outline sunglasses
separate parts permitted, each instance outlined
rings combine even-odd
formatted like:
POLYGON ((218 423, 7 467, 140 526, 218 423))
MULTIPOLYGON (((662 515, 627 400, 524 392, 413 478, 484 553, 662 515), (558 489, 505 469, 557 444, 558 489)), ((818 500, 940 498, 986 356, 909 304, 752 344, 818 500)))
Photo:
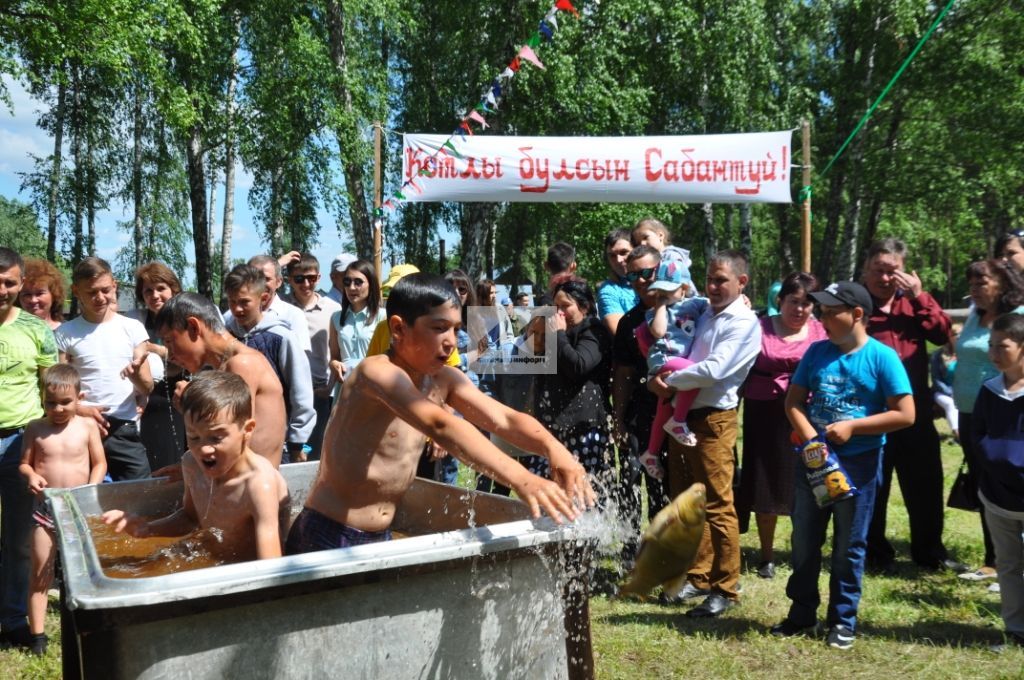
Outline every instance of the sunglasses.
POLYGON ((631 283, 635 283, 637 280, 642 279, 648 281, 652 280, 657 270, 657 267, 649 267, 633 272, 628 272, 626 275, 626 279, 631 283))
POLYGON ((361 287, 367 283, 364 279, 358 279, 346 277, 342 279, 343 287, 347 287, 351 286, 356 287, 361 287))
POLYGON ((292 282, 297 284, 310 283, 315 283, 319 280, 320 276, 319 274, 310 274, 306 275, 293 275, 291 278, 292 282))

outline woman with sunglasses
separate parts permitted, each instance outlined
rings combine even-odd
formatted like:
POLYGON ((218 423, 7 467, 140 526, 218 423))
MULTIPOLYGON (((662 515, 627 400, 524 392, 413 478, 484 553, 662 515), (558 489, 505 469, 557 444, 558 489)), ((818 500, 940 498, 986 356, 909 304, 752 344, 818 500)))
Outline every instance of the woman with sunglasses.
POLYGON ((341 380, 366 356, 375 327, 387 316, 381 301, 380 283, 374 268, 370 262, 361 259, 350 263, 345 270, 341 281, 344 294, 340 311, 332 315, 330 330, 331 379, 335 384, 334 398, 337 398, 341 380))

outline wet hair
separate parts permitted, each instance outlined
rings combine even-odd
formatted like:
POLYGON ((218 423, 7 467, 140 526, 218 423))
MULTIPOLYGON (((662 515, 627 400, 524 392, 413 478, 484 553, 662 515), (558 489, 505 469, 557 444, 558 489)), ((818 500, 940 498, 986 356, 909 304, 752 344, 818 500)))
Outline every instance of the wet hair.
POLYGON ((250 258, 247 264, 261 270, 268 263, 272 263, 276 277, 280 278, 282 274, 281 266, 278 260, 268 255, 262 254, 264 255, 256 255, 250 258))
POLYGON ((386 312, 388 317, 397 316, 410 326, 419 318, 434 308, 447 302, 459 309, 461 305, 460 299, 454 288, 443 278, 437 275, 421 272, 405 275, 392 289, 386 303, 386 312))
POLYGON ((520 291, 515 297, 515 301, 517 301, 524 297, 528 300, 531 298, 530 294, 524 291, 520 291))
POLYGON ((1000 293, 995 312, 1005 314, 1024 304, 1024 277, 1013 268, 1003 261, 995 258, 972 263, 967 269, 967 281, 984 276, 990 276, 998 281, 1000 293))
POLYGON ((154 323, 154 330, 158 333, 166 329, 177 330, 185 330, 188 326, 187 320, 191 317, 195 318, 201 322, 211 331, 215 333, 223 333, 226 329, 219 311, 212 301, 201 295, 184 291, 168 300, 156 316, 154 323))
POLYGON ((816 276, 810 273, 797 271, 791 273, 784 278, 777 297, 780 304, 788 295, 795 294, 802 292, 806 295, 820 289, 820 283, 816 276))
POLYGON ((23 260, 19 253, 10 248, 4 247, 0 247, 0 270, 5 271, 17 266, 22 273, 25 271, 25 265, 23 260))
POLYGON ((90 281, 104 275, 108 275, 113 276, 112 270, 108 262, 98 257, 90 256, 85 258, 77 264, 73 270, 72 279, 72 284, 78 284, 84 281, 90 281))
POLYGON ((998 258, 1002 257, 1002 254, 1007 245, 1016 239, 1024 248, 1024 229, 1017 228, 998 237, 994 246, 994 256, 998 258))
POLYGON ((1008 313, 1000 316, 993 322, 992 329, 993 332, 1000 332, 1004 334, 1014 342, 1020 344, 1024 344, 1024 315, 1017 313, 1008 313))
POLYGON ((576 252, 574 247, 567 243, 559 241, 553 244, 548 248, 545 263, 545 267, 551 276, 567 271, 571 269, 576 260, 576 252))
POLYGON ((24 284, 23 291, 32 285, 41 285, 46 287, 51 295, 52 301, 48 316, 55 321, 62 321, 66 291, 64 274, 55 266, 47 260, 32 258, 27 258, 22 269, 24 284))
POLYGON ((236 294, 243 288, 248 288, 250 292, 259 295, 267 290, 267 282, 264 274, 258 267, 248 264, 239 264, 232 268, 230 272, 224 277, 223 286, 224 291, 229 294, 236 294))
POLYGON ((468 322, 468 308, 477 305, 477 301, 474 288, 468 275, 460 269, 456 269, 447 273, 444 278, 456 291, 457 296, 458 294, 457 286, 464 286, 467 292, 466 302, 462 306, 461 314, 463 327, 466 330, 468 322))
POLYGON ((288 272, 289 276, 299 272, 304 272, 312 270, 318 273, 320 272, 320 267, 318 259, 312 254, 307 252, 302 252, 298 261, 288 265, 288 272))
MULTIPOLYGON (((377 316, 381 305, 381 287, 373 264, 363 259, 357 259, 350 263, 344 271, 346 273, 351 270, 361 274, 367 279, 369 291, 367 301, 367 308, 368 312, 365 325, 375 325, 377 316)), ((342 312, 341 316, 342 322, 351 304, 344 293, 341 297, 342 312)))
POLYGON ((596 303, 592 292, 586 280, 578 277, 573 277, 563 281, 556 286, 553 290, 552 296, 557 295, 558 292, 563 292, 575 302, 585 313, 585 315, 590 316, 596 315, 596 303))
POLYGON ((194 377, 183 392, 181 403, 183 417, 191 415, 194 420, 206 422, 213 421, 223 410, 231 421, 241 425, 252 416, 252 396, 248 385, 239 375, 225 371, 207 370, 199 373, 194 377))
POLYGON ((738 277, 748 275, 748 261, 746 255, 742 252, 738 250, 727 249, 719 251, 712 256, 708 263, 709 268, 713 265, 728 264, 733 274, 738 277))
POLYGON ((619 241, 624 240, 631 243, 631 235, 630 231, 622 228, 616 228, 607 233, 604 240, 604 250, 606 251, 619 241))
POLYGON ((660 265, 661 257, 661 253, 654 247, 646 245, 640 245, 633 248, 627 257, 627 264, 639 259, 646 257, 654 257, 656 261, 660 265))
POLYGON ((70 388, 77 396, 81 391, 81 380, 79 372, 74 366, 64 363, 58 363, 44 370, 42 381, 44 388, 48 390, 56 391, 70 388))
POLYGON ((671 233, 664 223, 653 217, 648 216, 637 221, 630 233, 630 241, 636 246, 638 242, 633 240, 634 235, 643 228, 647 228, 655 231, 661 235, 665 246, 671 245, 672 241, 672 237, 671 233))
POLYGON ((892 237, 877 240, 871 243, 867 250, 865 258, 866 263, 878 255, 884 254, 897 256, 902 260, 906 259, 907 248, 904 242, 898 239, 892 237))
POLYGON ((142 265, 135 271, 135 297, 138 302, 144 302, 143 290, 146 284, 162 283, 168 286, 174 296, 181 292, 182 288, 179 278, 167 265, 154 261, 142 265))

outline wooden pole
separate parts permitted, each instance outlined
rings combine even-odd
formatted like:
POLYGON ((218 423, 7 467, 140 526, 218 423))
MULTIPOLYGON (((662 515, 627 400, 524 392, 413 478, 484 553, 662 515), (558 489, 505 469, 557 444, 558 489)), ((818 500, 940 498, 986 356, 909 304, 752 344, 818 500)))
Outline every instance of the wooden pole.
POLYGON ((801 189, 803 196, 802 211, 801 250, 801 270, 807 272, 811 272, 811 195, 810 191, 811 179, 811 161, 810 126, 808 120, 802 120, 802 185, 801 189))
POLYGON ((447 270, 446 263, 446 244, 445 239, 439 239, 439 275, 444 276, 447 270))
POLYGON ((382 205, 381 161, 382 125, 378 120, 374 125, 374 203, 373 236, 374 265, 379 279, 383 282, 382 261, 382 239, 381 228, 382 220, 379 215, 379 211, 382 205))

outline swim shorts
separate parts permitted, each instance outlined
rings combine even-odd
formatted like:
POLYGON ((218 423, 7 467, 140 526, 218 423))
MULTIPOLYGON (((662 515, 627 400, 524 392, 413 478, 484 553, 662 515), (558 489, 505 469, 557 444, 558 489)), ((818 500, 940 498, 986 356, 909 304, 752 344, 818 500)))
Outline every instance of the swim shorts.
POLYGON ((36 501, 32 517, 36 525, 49 531, 54 531, 55 527, 54 519, 51 514, 49 505, 44 500, 36 501))
POLYGON ((304 508, 296 518, 289 532, 285 547, 285 554, 289 555, 362 545, 392 540, 390 529, 377 532, 365 532, 337 522, 310 508, 304 508))

